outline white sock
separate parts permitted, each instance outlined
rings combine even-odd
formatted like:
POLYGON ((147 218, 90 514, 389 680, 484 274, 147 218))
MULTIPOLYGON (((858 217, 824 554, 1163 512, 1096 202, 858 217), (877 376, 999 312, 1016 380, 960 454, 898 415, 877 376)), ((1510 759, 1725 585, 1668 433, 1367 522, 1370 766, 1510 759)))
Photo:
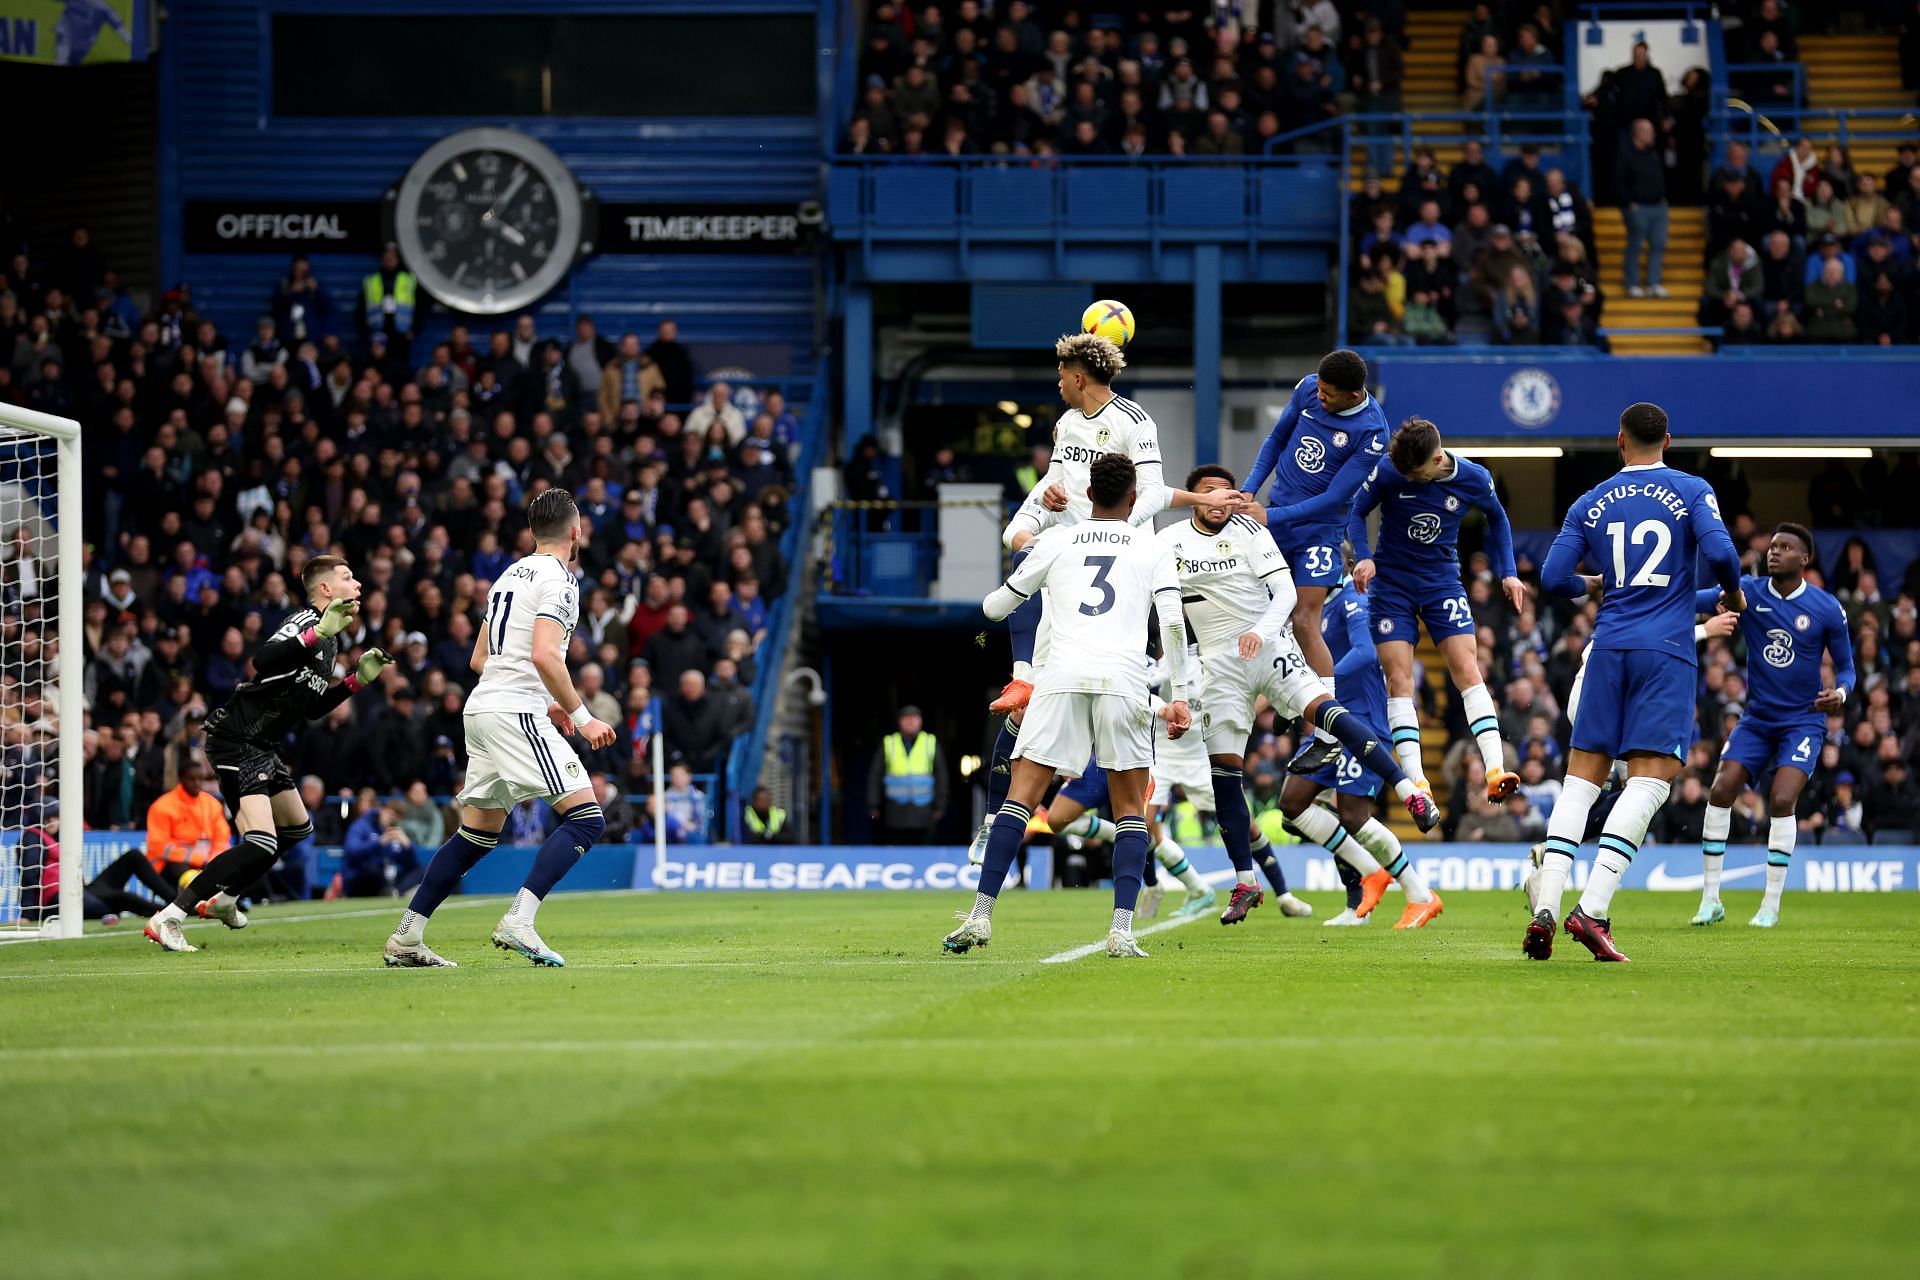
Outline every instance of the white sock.
POLYGON ((509 912, 510 919, 515 923, 531 927, 534 923, 541 900, 522 887, 516 894, 509 912))
POLYGON ((1769 824, 1766 884, 1762 905, 1764 910, 1778 912, 1792 854, 1797 836, 1797 822, 1793 815, 1772 818, 1769 824))
POLYGON ((1704 812, 1703 827, 1703 904, 1719 902, 1721 881, 1726 844, 1731 822, 1731 808, 1709 805, 1704 812))
POLYGON ((1376 818, 1370 818, 1360 829, 1352 833, 1352 844, 1358 846, 1358 850, 1348 849, 1348 862, 1364 876, 1402 856, 1402 846, 1393 832, 1376 818), (1351 855, 1364 850, 1366 860, 1374 863, 1372 868, 1363 867, 1361 860, 1351 855))
POLYGON ((1461 690, 1462 707, 1469 729, 1480 751, 1486 771, 1489 776, 1505 768, 1504 748, 1493 700, 1483 683, 1461 690))
POLYGON ((1337 816, 1331 811, 1316 804, 1309 804, 1300 814, 1290 819, 1291 824, 1304 838, 1321 845, 1329 851, 1339 856, 1347 837, 1337 816))
POLYGON ((154 918, 162 922, 184 920, 188 914, 184 909, 173 903, 169 903, 156 913, 154 918))
POLYGON ((1585 914, 1596 919, 1607 919, 1612 896, 1618 887, 1623 873, 1644 839, 1654 816, 1666 801, 1670 788, 1668 783, 1654 777, 1629 777, 1603 828, 1593 871, 1578 904, 1585 914))
POLYGON ((1236 873, 1236 883, 1242 885, 1257 886, 1258 882, 1255 869, 1236 873))
POLYGON ((1076 836, 1094 842, 1111 844, 1118 836, 1117 826, 1112 822, 1101 818, 1097 812, 1087 811, 1066 826, 1057 830, 1055 834, 1076 836))
POLYGON ((1130 933, 1134 914, 1133 910, 1121 908, 1114 908, 1111 928, 1126 933, 1130 933))
POLYGON ((1549 820, 1546 848, 1536 885, 1535 911, 1547 910, 1557 921, 1566 882, 1582 840, 1591 809, 1600 796, 1599 786, 1569 773, 1549 820))
POLYGON ((1207 886, 1180 846, 1164 835, 1155 850, 1155 855, 1164 867, 1178 878, 1181 884, 1191 891, 1203 891, 1207 886))
POLYGON ((1016 660, 1013 664, 1012 675, 1014 680, 1032 683, 1033 679, 1033 670, 1030 662, 1016 660))
POLYGON ((405 944, 418 945, 423 941, 425 928, 429 918, 409 909, 404 911, 400 924, 395 933, 397 939, 405 944))
POLYGON ((983 893, 976 893, 976 900, 968 918, 975 920, 991 921, 994 906, 996 899, 983 893))
POLYGON ((1388 697, 1387 702, 1388 718, 1395 758, 1408 778, 1417 781, 1425 780, 1421 748, 1418 718, 1412 698, 1388 697))

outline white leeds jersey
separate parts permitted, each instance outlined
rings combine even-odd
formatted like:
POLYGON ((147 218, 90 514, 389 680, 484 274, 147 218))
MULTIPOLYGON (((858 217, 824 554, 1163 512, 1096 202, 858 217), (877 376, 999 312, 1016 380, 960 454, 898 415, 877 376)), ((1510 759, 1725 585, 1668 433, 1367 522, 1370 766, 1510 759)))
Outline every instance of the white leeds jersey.
POLYGON ((1145 659, 1152 605, 1166 609, 1178 609, 1179 581, 1172 554, 1147 531, 1116 520, 1101 519, 1047 530, 1030 544, 1030 552, 1008 581, 1009 588, 1025 599, 1044 589, 1046 613, 1053 627, 1051 657, 1039 677, 1035 692, 1111 693, 1146 698, 1150 671, 1145 659))
POLYGON ((1236 651, 1239 637, 1247 633, 1270 605, 1276 581, 1289 570, 1285 559, 1265 526, 1245 516, 1235 515, 1216 533, 1203 530, 1191 519, 1166 527, 1156 538, 1173 552, 1187 617, 1202 654, 1211 655, 1236 651))
POLYGON ((543 714, 553 701, 532 661, 535 621, 542 616, 556 622, 563 628, 562 651, 570 639, 578 618, 578 584, 571 571, 555 555, 539 554, 518 561, 494 582, 489 593, 483 622, 487 659, 481 675, 465 705, 465 712, 531 712, 543 714))
MULTIPOLYGON (((1015 516, 1016 524, 1023 521, 1032 529, 1076 524, 1091 519, 1092 505, 1087 493, 1092 461, 1105 454, 1116 453, 1129 457, 1136 466, 1136 490, 1143 496, 1156 487, 1165 488, 1156 424, 1138 404, 1116 394, 1093 416, 1075 408, 1064 411, 1056 424, 1051 463, 1015 516), (1058 513, 1046 510, 1040 496, 1056 482, 1068 492, 1068 506, 1058 513)), ((1166 502, 1137 506, 1131 523, 1146 524, 1166 502)))

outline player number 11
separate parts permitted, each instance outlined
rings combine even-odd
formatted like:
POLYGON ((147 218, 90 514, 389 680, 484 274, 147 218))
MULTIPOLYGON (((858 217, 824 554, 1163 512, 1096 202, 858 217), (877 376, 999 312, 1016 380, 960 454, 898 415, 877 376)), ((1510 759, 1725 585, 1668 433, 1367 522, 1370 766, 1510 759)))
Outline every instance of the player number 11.
POLYGON ((1628 539, 1625 522, 1611 522, 1604 528, 1611 542, 1613 569, 1613 586, 1618 587, 1666 587, 1671 581, 1670 574, 1658 572, 1671 548, 1672 534, 1662 521, 1648 519, 1633 528, 1630 541, 1637 548, 1651 540, 1653 547, 1630 582, 1627 575, 1626 556, 1628 539))

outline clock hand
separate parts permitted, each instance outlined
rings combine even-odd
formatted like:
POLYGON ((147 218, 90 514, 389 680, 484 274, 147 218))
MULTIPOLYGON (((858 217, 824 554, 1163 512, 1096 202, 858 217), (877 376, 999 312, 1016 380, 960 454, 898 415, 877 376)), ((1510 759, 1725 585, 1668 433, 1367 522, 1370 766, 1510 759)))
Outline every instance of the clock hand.
POLYGON ((516 228, 495 218, 491 224, 500 235, 510 243, 517 247, 524 247, 527 242, 526 236, 516 228))
POLYGON ((497 199, 489 211, 490 215, 494 209, 508 206, 514 196, 527 179, 528 171, 524 165, 516 170, 506 190, 497 199))

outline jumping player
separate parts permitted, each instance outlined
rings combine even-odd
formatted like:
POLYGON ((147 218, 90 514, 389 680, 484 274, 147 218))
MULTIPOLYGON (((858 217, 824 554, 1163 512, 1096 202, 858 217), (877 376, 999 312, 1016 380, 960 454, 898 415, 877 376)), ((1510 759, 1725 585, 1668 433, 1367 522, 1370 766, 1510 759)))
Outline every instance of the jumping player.
MULTIPOLYGON (((1310 775, 1289 775, 1281 790, 1281 811, 1296 832, 1332 852, 1341 868, 1358 872, 1346 910, 1326 922, 1331 926, 1365 925, 1390 884, 1399 881, 1407 900, 1396 929, 1421 928, 1442 913, 1443 904, 1408 858, 1393 833, 1372 814, 1381 781, 1360 759, 1345 750, 1310 775), (1331 811, 1315 802, 1329 791, 1336 797, 1331 811)), ((1321 620, 1321 632, 1335 659, 1336 674, 1348 708, 1367 722, 1380 723, 1385 717, 1387 692, 1375 651, 1367 597, 1342 584, 1328 597, 1321 620)))
POLYGON ((1173 697, 1167 708, 1170 733, 1184 733, 1191 722, 1186 701, 1185 632, 1179 604, 1180 585, 1170 551, 1129 521, 1137 499, 1135 464, 1122 454, 1097 458, 1088 469, 1092 519, 1049 530, 1034 542, 1030 556, 982 604, 989 619, 1003 619, 1020 603, 1044 591, 1051 597, 1058 653, 1041 671, 1026 729, 1013 754, 1009 792, 995 815, 973 907, 942 943, 947 952, 962 953, 991 941, 993 908, 1033 812, 1056 774, 1077 774, 1090 756, 1105 770, 1118 832, 1113 844, 1114 910, 1105 948, 1110 957, 1145 957, 1131 930, 1148 854, 1143 804, 1154 748, 1145 659, 1149 615, 1157 613, 1162 650, 1168 657, 1173 697))
MULTIPOLYGON (((1243 755, 1261 695, 1284 717, 1299 717, 1327 731, 1391 783, 1424 832, 1439 821, 1432 798, 1416 789, 1377 740, 1376 732, 1336 701, 1309 667, 1289 632, 1296 597, 1286 561, 1266 527, 1245 516, 1213 517, 1210 508, 1199 508, 1190 519, 1162 530, 1158 539, 1175 554, 1183 601, 1198 641, 1204 674, 1200 703, 1202 730, 1210 757, 1216 817, 1237 881, 1221 922, 1234 925, 1262 901, 1250 848, 1250 820, 1243 789, 1243 755)), ((1189 475, 1188 488, 1202 495, 1232 486, 1232 474, 1222 467, 1204 464, 1189 475)))
MULTIPOLYGON (((1265 522, 1289 566, 1296 592, 1292 629, 1309 667, 1332 694, 1337 692, 1333 658, 1317 630, 1326 597, 1345 575, 1341 552, 1346 514, 1351 500, 1385 449, 1388 425, 1383 410, 1366 389, 1368 370, 1364 359, 1352 350, 1331 351, 1296 388, 1261 448, 1243 489, 1242 500, 1246 507, 1265 506, 1265 522), (1267 503, 1261 504, 1256 494, 1270 475, 1274 478, 1267 503)), ((1314 739, 1320 746, 1315 767, 1339 748, 1332 737, 1316 728, 1314 739)))
POLYGON ((356 618, 361 587, 346 561, 324 554, 308 560, 301 575, 309 606, 292 614, 253 657, 254 672, 206 722, 206 748, 240 841, 216 856, 146 924, 144 935, 170 953, 199 950, 186 941, 181 923, 190 912, 240 930, 249 922, 237 898, 264 875, 281 855, 312 835, 313 826, 290 771, 279 756, 289 732, 300 720, 321 720, 356 691, 374 682, 392 659, 378 648, 367 648, 354 671, 336 684, 333 679, 341 645, 338 638, 356 618))
POLYGON ((561 734, 577 731, 593 749, 611 744, 616 731, 590 714, 573 685, 564 656, 578 617, 578 583, 571 568, 583 538, 581 514, 568 491, 549 487, 528 502, 527 516, 536 551, 504 571, 489 592, 485 617, 469 663, 480 677, 462 713, 469 758, 464 788, 455 799, 463 808, 461 827, 437 850, 383 954, 388 967, 457 967, 425 945, 424 930, 434 910, 456 889, 463 876, 495 847, 510 811, 527 798, 545 798, 560 821, 537 852, 527 879, 491 935, 493 943, 541 966, 564 967, 565 960, 542 941, 534 925, 539 904, 602 833, 605 821, 587 774, 561 734))
MULTIPOLYGON (((1125 357, 1116 345, 1091 333, 1064 335, 1056 344, 1058 390, 1067 408, 1057 421, 1051 463, 1003 531, 1002 542, 1013 554, 1016 569, 1028 543, 1045 528, 1079 523, 1091 517, 1088 486, 1092 461, 1107 454, 1123 455, 1135 463, 1139 494, 1129 524, 1149 526, 1160 511, 1194 505, 1193 493, 1171 489, 1164 483, 1156 424, 1140 405, 1112 391, 1112 381, 1125 367, 1125 357)), ((1035 668, 1044 664, 1047 648, 1041 637, 1042 605, 1038 595, 1007 618, 1015 657, 1013 676, 989 710, 1008 713, 1023 707, 1032 694, 1035 668)))
MULTIPOLYGON (((1748 605, 1737 620, 1745 644, 1748 694, 1745 713, 1724 742, 1703 823, 1704 894, 1692 925, 1712 925, 1726 918, 1719 891, 1732 805, 1749 782, 1767 785, 1769 816, 1766 886, 1762 905, 1749 924, 1768 929, 1777 923, 1783 889, 1797 833, 1795 808, 1824 740, 1827 714, 1844 708, 1856 684, 1848 620, 1844 609, 1832 595, 1806 581, 1803 573, 1816 557, 1811 531, 1795 523, 1778 524, 1767 551, 1766 576, 1743 577, 1740 584, 1748 605), (1822 650, 1834 659, 1835 685, 1822 687, 1822 650)), ((1704 613, 1719 606, 1718 591, 1701 591, 1695 605, 1704 613)))
POLYGON ((1570 509, 1541 570, 1544 590, 1575 599, 1604 588, 1572 728, 1571 751, 1562 792, 1553 810, 1523 950, 1531 959, 1549 959, 1562 893, 1593 805, 1615 759, 1625 759, 1629 776, 1601 831, 1597 856, 1581 900, 1565 919, 1564 929, 1601 961, 1626 961, 1612 940, 1607 908, 1678 772, 1693 733, 1697 669, 1693 621, 1696 609, 1692 566, 1704 554, 1722 588, 1727 612, 1744 612, 1738 553, 1721 520, 1717 499, 1707 482, 1664 464, 1670 438, 1666 413, 1654 404, 1636 403, 1621 414, 1617 445, 1624 463, 1621 472, 1587 492, 1570 509), (1601 575, 1583 576, 1577 571, 1583 556, 1602 567, 1601 575))
POLYGON ((1516 575, 1510 525, 1486 468, 1445 451, 1436 425, 1417 416, 1402 423, 1389 444, 1388 455, 1361 486, 1347 524, 1357 559, 1353 575, 1355 590, 1370 595, 1378 652, 1388 688, 1387 714, 1397 760, 1418 785, 1426 783, 1414 700, 1414 647, 1422 621, 1445 658, 1466 719, 1485 766, 1489 801, 1503 801, 1517 789, 1519 777, 1507 769, 1496 709, 1477 661, 1476 628, 1462 584, 1457 545, 1460 524, 1470 508, 1484 512, 1488 523, 1487 552, 1516 613, 1526 605, 1525 588, 1516 575), (1369 551, 1366 517, 1377 506, 1381 512, 1378 557, 1369 551))

